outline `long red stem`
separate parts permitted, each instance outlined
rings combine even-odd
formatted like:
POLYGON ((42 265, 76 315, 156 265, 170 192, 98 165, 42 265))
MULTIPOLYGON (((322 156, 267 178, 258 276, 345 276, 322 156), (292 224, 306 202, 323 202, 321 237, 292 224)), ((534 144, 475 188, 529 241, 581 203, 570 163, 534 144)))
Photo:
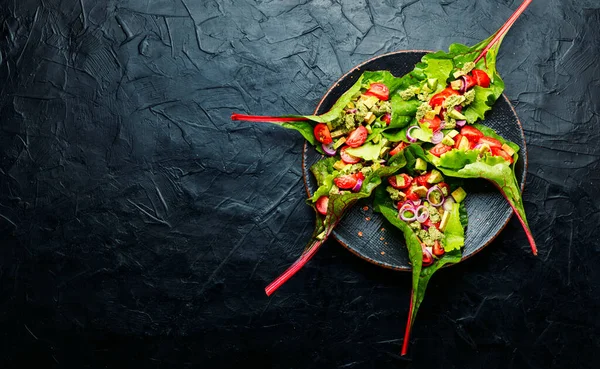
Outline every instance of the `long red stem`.
POLYGON ((409 342, 412 325, 413 307, 413 300, 414 290, 412 290, 411 293, 409 310, 407 322, 405 330, 404 340, 401 353, 402 356, 406 355, 407 353, 409 342))
POLYGON ((487 46, 483 50, 479 56, 475 60, 476 64, 481 58, 485 56, 490 48, 497 42, 504 37, 504 36, 512 26, 519 17, 530 4, 533 0, 524 0, 522 4, 518 7, 512 15, 498 31, 495 36, 487 46))
POLYGON ((524 220, 520 213, 514 205, 509 199, 503 189, 494 182, 489 181, 497 187, 502 195, 507 201, 513 210, 522 226, 530 244, 532 252, 535 257, 538 253, 536 244, 530 229, 526 222, 524 220))
POLYGON ((265 288, 265 291, 268 296, 272 295, 276 290, 294 275, 314 256, 320 247, 323 243, 323 241, 316 241, 306 252, 301 255, 299 259, 294 262, 286 271, 271 283, 265 288))
POLYGON ((278 122, 301 121, 310 120, 304 117, 282 117, 268 116, 248 115, 242 114, 232 113, 231 118, 232 121, 241 121, 264 122, 278 122))

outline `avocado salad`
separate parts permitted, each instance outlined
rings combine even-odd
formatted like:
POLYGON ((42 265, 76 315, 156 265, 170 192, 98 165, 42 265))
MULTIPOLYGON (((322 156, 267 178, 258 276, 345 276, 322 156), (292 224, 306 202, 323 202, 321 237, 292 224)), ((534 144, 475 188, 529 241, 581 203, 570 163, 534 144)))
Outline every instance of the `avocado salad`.
POLYGON ((315 211, 316 220, 314 232, 300 257, 280 276, 265 288, 269 296, 303 267, 315 254, 348 210, 360 199, 373 196, 374 208, 403 233, 412 269, 412 294, 402 353, 406 354, 412 326, 430 278, 440 267, 461 261, 467 223, 467 216, 464 204, 467 194, 458 182, 468 178, 483 178, 493 183, 511 206, 523 226, 534 254, 537 250, 526 219, 519 186, 515 176, 515 164, 518 159, 519 146, 503 138, 492 129, 477 122, 482 120, 502 93, 504 84, 496 69, 496 57, 503 37, 531 0, 526 0, 502 28, 489 38, 471 47, 459 44, 451 44, 448 52, 439 51, 425 54, 413 70, 401 77, 396 77, 388 71, 365 71, 326 113, 318 115, 295 115, 276 117, 232 114, 231 119, 278 124, 282 127, 297 130, 323 157, 309 168, 316 180, 317 188, 307 202, 315 211))

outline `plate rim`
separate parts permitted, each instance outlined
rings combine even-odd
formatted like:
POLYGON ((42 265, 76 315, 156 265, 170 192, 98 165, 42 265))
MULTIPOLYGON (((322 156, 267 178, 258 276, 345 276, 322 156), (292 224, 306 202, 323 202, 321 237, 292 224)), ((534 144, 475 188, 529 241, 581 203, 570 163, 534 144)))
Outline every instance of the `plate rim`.
MULTIPOLYGON (((413 50, 399 50, 375 56, 364 61, 354 67, 337 79, 323 95, 312 114, 316 115, 325 99, 338 84, 349 75, 367 64, 372 62, 378 59, 398 54, 409 53, 430 53, 436 51, 428 50, 415 49, 413 50)), ((406 272, 412 271, 412 268, 398 267, 380 262, 360 253, 341 240, 337 235, 334 228, 331 235, 336 241, 353 254, 370 263, 390 270, 406 272)), ((523 138, 523 145, 525 153, 523 158, 524 162, 523 178, 520 186, 523 193, 527 177, 528 161, 528 152, 523 126, 513 105, 503 91, 502 96, 512 111, 516 119, 518 127, 523 138)), ((510 214, 496 234, 492 237, 480 248, 468 255, 463 256, 459 262, 454 264, 445 264, 443 268, 458 264, 472 257, 480 252, 492 243, 504 230, 514 215, 514 211, 511 206, 510 214)), ((306 173, 305 154, 308 149, 308 143, 305 139, 302 152, 302 176, 307 197, 312 197, 306 177, 311 173, 306 173)))

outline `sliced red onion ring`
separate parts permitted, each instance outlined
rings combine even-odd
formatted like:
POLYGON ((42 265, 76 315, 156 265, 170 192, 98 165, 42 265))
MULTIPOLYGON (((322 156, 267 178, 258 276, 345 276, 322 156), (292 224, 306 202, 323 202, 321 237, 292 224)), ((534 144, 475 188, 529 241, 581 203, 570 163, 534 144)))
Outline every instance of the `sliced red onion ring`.
POLYGON ((461 94, 464 94, 466 91, 467 81, 465 76, 461 76, 462 84, 460 91, 461 94))
POLYGON ((434 132, 432 137, 432 141, 430 141, 434 144, 437 144, 441 142, 443 140, 444 136, 443 131, 442 133, 439 129, 438 131, 434 132))
POLYGON ((428 247, 422 247, 423 256, 422 265, 423 266, 425 267, 430 265, 433 264, 434 259, 432 253, 429 249, 428 247))
POLYGON ((466 124, 466 120, 459 120, 461 121, 456 121, 456 126, 461 127, 465 126, 466 124))
POLYGON ((455 201, 451 196, 447 196, 444 201, 443 206, 444 211, 451 211, 454 203, 455 203, 455 201))
POLYGON ((359 192, 361 190, 363 182, 363 180, 359 178, 356 184, 352 189, 353 192, 359 192))
POLYGON ((458 105, 453 108, 456 110, 456 111, 461 112, 463 108, 461 105, 458 105))
POLYGON ((416 207, 417 207, 421 205, 422 201, 423 200, 420 199, 416 200, 409 200, 407 201, 411 201, 415 208, 416 207))
POLYGON ((353 114, 357 112, 357 109, 350 109, 346 110, 346 113, 353 114))
POLYGON ((331 144, 322 144, 322 148, 326 155, 332 156, 336 155, 336 149, 333 148, 333 143, 329 143, 331 144))
POLYGON ((439 128, 440 130, 445 128, 446 124, 445 120, 442 120, 440 123, 440 128, 439 128))
POLYGON ((445 198, 444 197, 443 193, 440 188, 436 185, 434 185, 428 190, 427 195, 427 199, 430 203, 432 206, 437 207, 441 206, 443 203, 445 198), (440 199, 440 201, 436 203, 437 202, 432 201, 432 196, 431 196, 434 191, 439 193, 440 199))
POLYGON ((402 220, 407 222, 414 221, 416 218, 416 212, 414 208, 409 204, 405 204, 400 208, 399 212, 399 216, 402 220), (406 217, 405 212, 409 212, 413 215, 411 216, 407 216, 406 217))
POLYGON ((406 133, 406 136, 409 141, 413 143, 418 141, 417 140, 417 139, 412 136, 411 133, 414 129, 419 129, 421 128, 417 125, 416 125, 409 127, 406 133))
POLYGON ((429 215, 429 213, 426 207, 421 205, 416 210, 416 219, 419 223, 423 223, 424 222, 428 219, 429 215))

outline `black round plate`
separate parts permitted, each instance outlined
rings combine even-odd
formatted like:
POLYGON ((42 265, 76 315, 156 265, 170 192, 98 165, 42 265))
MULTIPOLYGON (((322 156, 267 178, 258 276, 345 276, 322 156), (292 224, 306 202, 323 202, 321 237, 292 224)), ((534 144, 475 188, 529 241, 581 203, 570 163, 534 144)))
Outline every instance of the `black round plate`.
MULTIPOLYGON (((379 214, 372 211, 372 199, 365 199, 358 202, 344 217, 334 230, 333 235, 342 245, 358 256, 372 263, 395 270, 410 270, 409 260, 402 232, 390 224, 379 214)), ((468 194, 465 204, 469 218, 463 254, 463 260, 472 256, 492 242, 507 224, 513 212, 508 204, 493 185, 482 179, 467 179, 464 186, 468 194)), ((364 71, 388 70, 394 75, 399 77, 411 71, 427 51, 417 50, 393 52, 373 58, 356 67, 340 78, 326 93, 316 109, 315 114, 322 114, 329 110, 338 98, 351 86, 364 71)), ((519 145, 520 150, 516 168, 517 179, 523 189, 527 164, 527 154, 523 130, 515 111, 509 100, 503 94, 486 117, 485 124, 495 130, 499 135, 519 145)), ((312 146, 305 144, 303 154, 303 173, 306 190, 309 197, 316 189, 316 182, 309 170, 310 166, 322 157, 312 146)))

